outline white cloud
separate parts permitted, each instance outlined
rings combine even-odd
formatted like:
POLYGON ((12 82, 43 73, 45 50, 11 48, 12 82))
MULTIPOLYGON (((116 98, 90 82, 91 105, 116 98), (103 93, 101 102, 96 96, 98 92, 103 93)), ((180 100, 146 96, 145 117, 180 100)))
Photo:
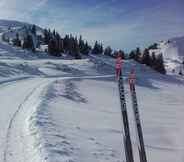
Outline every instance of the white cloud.
POLYGON ((127 49, 134 48, 137 46, 144 46, 148 44, 161 39, 165 39, 176 36, 184 34, 183 29, 184 23, 184 19, 182 18, 183 12, 183 6, 184 2, 181 0, 177 0, 173 1, 171 0, 161 1, 155 5, 150 5, 149 8, 142 7, 141 9, 123 8, 119 10, 113 7, 112 3, 119 3, 115 0, 111 0, 100 2, 95 6, 88 6, 84 9, 84 4, 74 4, 68 1, 61 1, 62 5, 58 6, 47 6, 48 0, 0 0, 0 17, 3 19, 12 19, 31 22, 31 23, 35 23, 45 27, 55 28, 63 34, 67 33, 82 34, 84 37, 92 42, 99 40, 103 41, 105 45, 112 45, 113 48, 125 48, 127 49), (45 11, 44 15, 39 13, 45 11), (117 18, 118 14, 120 16, 117 18))
POLYGON ((31 10, 33 12, 38 10, 47 4, 48 0, 41 0, 38 2, 34 3, 34 5, 30 8, 30 12, 31 10))
POLYGON ((37 11, 42 7, 49 1, 47 0, 40 0, 39 2, 36 0, 25 0, 1 0, 0 3, 0 17, 3 19, 15 19, 19 20, 28 21, 30 20, 30 14, 33 12, 37 11))

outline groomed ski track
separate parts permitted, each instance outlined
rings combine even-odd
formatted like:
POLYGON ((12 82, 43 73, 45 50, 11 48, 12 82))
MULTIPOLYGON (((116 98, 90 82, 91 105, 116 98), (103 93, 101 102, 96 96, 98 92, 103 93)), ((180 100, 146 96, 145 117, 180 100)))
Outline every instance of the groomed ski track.
POLYGON ((44 90, 48 88, 49 84, 50 84, 57 80, 83 79, 109 78, 114 77, 114 75, 99 75, 97 76, 93 76, 65 77, 61 77, 59 76, 55 78, 54 77, 42 78, 19 77, 11 79, 1 81, 0 84, 0 95, 3 102, 3 93, 6 94, 6 91, 10 91, 12 92, 10 96, 4 96, 4 98, 8 98, 8 100, 4 99, 5 102, 8 102, 19 94, 18 96, 19 100, 23 100, 22 101, 21 103, 17 103, 15 104, 10 102, 9 104, 10 108, 14 107, 15 108, 15 112, 14 114, 10 114, 10 120, 5 125, 6 129, 7 129, 6 133, 5 138, 1 137, 4 141, 3 151, 3 155, 0 155, 2 159, 1 161, 6 162, 17 161, 17 162, 26 161, 32 161, 30 157, 36 155, 29 155, 30 151, 29 153, 30 146, 26 145, 26 136, 22 130, 22 127, 25 127, 27 117, 28 119, 31 111, 31 104, 33 108, 36 108, 39 104, 40 103, 42 98, 40 98, 44 90), (28 87, 21 92, 23 93, 20 93, 21 87, 19 90, 19 86, 28 87), (23 86, 26 85, 28 86, 23 86), (21 156, 24 155, 23 157, 21 156))

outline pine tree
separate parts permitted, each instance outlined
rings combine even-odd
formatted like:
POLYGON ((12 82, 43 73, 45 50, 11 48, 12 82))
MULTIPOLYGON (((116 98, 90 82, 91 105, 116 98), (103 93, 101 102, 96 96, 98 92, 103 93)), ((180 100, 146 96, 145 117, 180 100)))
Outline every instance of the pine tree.
POLYGON ((149 66, 151 65, 151 61, 149 51, 148 49, 145 49, 142 56, 141 63, 149 66))
POLYGON ((100 46, 100 50, 99 53, 102 54, 103 54, 104 50, 103 49, 103 44, 101 42, 100 46))
POLYGON ((48 46, 48 50, 49 54, 54 55, 55 55, 55 47, 56 45, 54 40, 52 38, 49 42, 48 46))
POLYGON ((33 25, 31 29, 32 34, 36 35, 36 25, 33 25))
POLYGON ((31 51, 35 52, 35 49, 32 36, 28 34, 24 39, 23 45, 23 49, 33 50, 31 51))
POLYGON ((49 33, 47 29, 44 29, 44 43, 48 45, 49 44, 50 38, 49 33))
POLYGON ((135 61, 140 62, 141 62, 141 53, 140 48, 137 48, 135 52, 135 59, 134 57, 135 61))
POLYGON ((155 43, 147 48, 150 49, 148 50, 152 49, 155 50, 153 49, 158 49, 158 45, 159 44, 155 43))
POLYGON ((64 42, 63 44, 63 39, 59 39, 59 43, 58 41, 59 45, 59 52, 62 53, 64 52, 64 44, 63 46, 64 42))
POLYGON ((110 46, 106 47, 104 51, 104 55, 111 56, 112 56, 112 50, 110 46))
MULTIPOLYGON (((56 32, 55 34, 55 38, 53 39, 55 39, 56 47, 56 52, 60 53, 63 52, 63 43, 61 38, 59 34, 59 33, 56 32)), ((53 37, 54 37, 54 36, 53 35, 53 37)))
POLYGON ((157 61, 156 58, 155 52, 152 52, 152 54, 150 60, 150 66, 154 69, 156 62, 157 61))
POLYGON ((68 46, 69 44, 68 48, 69 46, 68 50, 69 54, 73 56, 74 47, 74 43, 75 41, 73 36, 72 35, 71 33, 70 35, 68 43, 69 43, 68 46))
POLYGON ((135 54, 136 56, 135 51, 131 51, 129 54, 129 59, 135 59, 135 54))
POLYGON ((156 63, 154 67, 155 70, 163 74, 166 74, 165 65, 164 67, 163 55, 161 54, 159 54, 156 59, 156 63))
POLYGON ((102 54, 103 52, 103 45, 98 43, 98 41, 96 41, 92 51, 93 54, 102 54))
POLYGON ((79 46, 80 52, 84 54, 85 50, 85 45, 84 40, 83 40, 81 35, 80 34, 79 42, 79 46))
POLYGON ((98 42, 96 41, 92 51, 93 54, 98 54, 98 42))
POLYGON ((75 59, 81 59, 80 50, 77 38, 77 36, 74 41, 74 45, 72 46, 74 46, 73 51, 73 53, 75 57, 75 59))
POLYGON ((67 34, 63 40, 63 44, 64 52, 68 52, 69 50, 69 45, 70 47, 69 43, 70 44, 69 34, 68 36, 67 34))
POLYGON ((54 29, 52 34, 54 38, 56 35, 56 30, 54 29))
POLYGON ((83 53, 83 54, 88 55, 91 49, 90 45, 89 47, 87 40, 84 46, 83 53))
POLYGON ((17 32, 16 34, 16 38, 12 40, 14 46, 21 47, 21 42, 19 38, 19 34, 17 32))

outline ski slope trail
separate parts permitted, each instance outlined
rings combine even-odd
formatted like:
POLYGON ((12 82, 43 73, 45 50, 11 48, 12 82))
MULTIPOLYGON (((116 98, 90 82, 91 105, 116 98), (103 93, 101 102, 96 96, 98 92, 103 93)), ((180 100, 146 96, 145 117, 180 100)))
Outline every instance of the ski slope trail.
MULTIPOLYGON (((46 87, 57 78, 34 78, 30 79, 25 77, 25 78, 19 77, 21 78, 15 78, 10 80, 6 80, 2 81, 2 85, 0 87, 1 91, 0 92, 0 96, 2 100, 1 104, 7 107, 1 115, 1 129, 7 131, 1 131, 0 135, 1 139, 0 161, 4 162, 17 161, 17 162, 24 161, 40 161, 40 153, 36 156, 32 153, 37 147, 33 147, 33 143, 28 143, 30 142, 29 137, 31 137, 30 133, 28 129, 29 121, 26 119, 29 119, 31 114, 38 106, 44 97, 42 95, 42 91, 48 88, 46 87)), ((94 76, 72 77, 67 77, 59 78, 63 80, 86 78, 96 79, 97 78, 108 78, 113 76, 111 75, 106 75, 102 76, 94 76)))
MULTIPOLYGON (((21 141, 16 141, 16 139, 20 137, 16 134, 21 132, 18 131, 19 127, 15 127, 19 114, 22 110, 24 104, 28 99, 34 92, 38 87, 41 83, 42 85, 44 81, 43 79, 33 79, 27 80, 28 79, 17 82, 14 82, 5 86, 1 87, 0 90, 1 103, 3 111, 0 116, 1 129, 5 131, 1 131, 0 136, 1 141, 0 142, 1 148, 0 155, 1 159, 0 161, 7 161, 7 156, 10 154, 14 155, 12 154, 14 153, 8 152, 8 150, 11 144, 9 140, 12 139, 12 135, 13 137, 15 145, 16 143, 15 148, 16 146, 18 150, 19 142, 21 141)), ((21 120, 22 124, 25 122, 21 120)))
MULTIPOLYGON (((23 127, 25 119, 23 118, 28 111, 26 106, 26 102, 28 105, 28 103, 32 105, 33 107, 36 102, 38 97, 38 96, 41 92, 45 83, 45 82, 41 82, 41 83, 35 86, 27 96, 26 95, 23 101, 18 107, 18 108, 11 119, 9 124, 7 132, 6 139, 4 154, 4 162, 12 161, 15 159, 18 161, 26 161, 31 158, 26 158, 29 152, 26 150, 30 147, 26 145, 26 141, 24 134, 26 133, 22 132, 24 127, 23 127), (35 101, 34 99, 35 97, 35 101), (23 158, 22 156, 23 154, 23 158)), ((46 82, 47 84, 48 82, 48 81, 46 82)))
MULTIPOLYGON (((79 79, 75 78, 67 80, 61 80, 59 79, 51 85, 49 87, 45 93, 45 97, 35 111, 30 119, 30 123, 34 123, 31 127, 32 133, 35 136, 40 135, 37 139, 37 144, 42 154, 42 161, 52 162, 69 161, 75 162, 79 161, 84 162, 86 161, 91 162, 96 161, 115 162, 119 161, 121 162, 125 159, 122 133, 122 125, 120 105, 119 100, 118 87, 116 82, 114 82, 114 78, 83 78, 79 79)), ((184 134, 184 130, 182 126, 184 112, 183 111, 183 91, 184 85, 178 85, 168 82, 157 80, 152 82, 154 88, 156 89, 145 86, 137 85, 137 95, 145 143, 145 146, 148 162, 173 162, 175 158, 177 162, 182 162, 183 160, 184 144, 182 139, 184 134), (174 89, 180 95, 176 97, 173 93, 174 89)), ((138 152, 137 147, 135 126, 131 100, 131 95, 126 81, 125 84, 125 89, 128 115, 130 123, 130 130, 133 147, 134 157, 134 162, 139 162, 138 152)))
MULTIPOLYGON (((42 76, 29 79, 9 82, 2 84, 0 95, 2 99, 2 104, 6 108, 5 112, 1 114, 2 126, 2 130, 8 130, 0 132, 1 138, 1 162, 17 162, 30 161, 39 162, 43 161, 50 162, 57 162, 64 161, 75 162, 79 161, 84 162, 102 161, 107 162, 123 162, 124 156, 122 136, 122 124, 119 99, 118 88, 117 84, 114 80, 114 75, 91 74, 90 68, 86 66, 87 76, 81 74, 78 76, 67 76, 63 75, 42 77, 42 76)), ((135 161, 138 162, 138 155, 134 119, 131 107, 131 101, 126 78, 132 64, 136 65, 137 75, 137 95, 143 129, 146 151, 149 162, 171 162, 175 159, 179 162, 183 160, 184 145, 182 138, 184 134, 184 130, 181 125, 183 121, 183 88, 184 84, 182 79, 179 80, 171 77, 160 75, 143 66, 127 61, 124 65, 125 92, 127 103, 127 109, 130 122, 130 129, 135 161), (175 90, 178 95, 172 94, 175 90)), ((79 67, 77 63, 71 67, 73 68, 79 67)), ((112 61, 106 63, 112 65, 112 61)))

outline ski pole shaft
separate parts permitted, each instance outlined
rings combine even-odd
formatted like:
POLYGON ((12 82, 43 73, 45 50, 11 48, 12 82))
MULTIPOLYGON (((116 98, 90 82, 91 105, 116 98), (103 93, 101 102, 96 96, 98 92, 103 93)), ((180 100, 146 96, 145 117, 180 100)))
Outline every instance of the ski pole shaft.
POLYGON ((121 71, 120 70, 119 82, 118 80, 119 90, 120 96, 121 110, 123 122, 124 130, 124 138, 123 138, 125 150, 126 162, 134 162, 133 155, 131 140, 130 135, 129 124, 127 112, 126 103, 125 96, 124 85, 121 71))

